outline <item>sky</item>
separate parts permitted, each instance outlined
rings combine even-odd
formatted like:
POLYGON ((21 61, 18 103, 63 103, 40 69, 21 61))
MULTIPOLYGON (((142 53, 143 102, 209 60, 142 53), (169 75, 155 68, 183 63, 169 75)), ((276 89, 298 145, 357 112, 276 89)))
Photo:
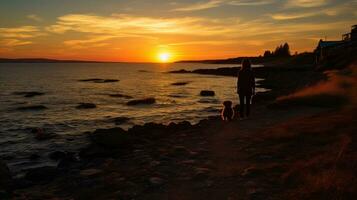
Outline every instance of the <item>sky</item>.
POLYGON ((342 34, 350 32, 351 26, 357 23, 357 0, 0 0, 0 58, 44 58, 136 62, 156 62, 163 58, 170 61, 228 58, 242 56, 254 56, 261 55, 266 50, 272 50, 281 43, 288 42, 292 52, 312 51, 320 39, 335 40, 340 40, 342 34))

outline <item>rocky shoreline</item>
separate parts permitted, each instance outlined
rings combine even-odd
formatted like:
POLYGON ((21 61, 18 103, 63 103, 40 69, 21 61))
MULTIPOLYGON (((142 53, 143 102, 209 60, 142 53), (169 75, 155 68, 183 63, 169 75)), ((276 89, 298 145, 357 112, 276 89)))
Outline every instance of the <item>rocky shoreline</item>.
MULTIPOLYGON (((152 123, 135 126, 126 131, 118 127, 110 129, 98 129, 88 135, 91 143, 77 154, 62 152, 51 154, 54 159, 59 161, 57 167, 43 167, 29 170, 24 177, 14 179, 4 163, 0 163, 0 197, 23 199, 39 199, 48 198, 71 199, 173 199, 178 198, 183 194, 182 199, 219 199, 231 197, 234 199, 240 195, 247 199, 263 199, 273 192, 280 191, 286 183, 269 182, 284 171, 283 167, 277 164, 291 158, 283 153, 261 152, 261 148, 267 148, 266 142, 256 135, 260 128, 267 127, 276 123, 309 113, 314 114, 320 113, 322 109, 303 109, 294 111, 284 110, 268 110, 267 106, 279 96, 288 94, 313 84, 326 78, 323 73, 314 71, 312 67, 264 67, 254 69, 256 77, 265 79, 258 83, 272 91, 256 95, 253 100, 260 103, 253 109, 257 122, 252 121, 225 123, 220 120, 219 116, 210 118, 193 125, 186 121, 167 125, 152 123), (238 160, 229 160, 231 154, 236 155, 238 160), (226 149, 234 142, 236 146, 230 149, 226 149), (235 134, 235 130, 240 130, 239 135, 235 134), (229 145, 222 143, 229 141, 229 145), (225 135, 221 133, 231 133, 225 135)), ((193 73, 232 76, 236 76, 238 68, 221 68, 212 70, 178 71, 170 73, 193 73)))

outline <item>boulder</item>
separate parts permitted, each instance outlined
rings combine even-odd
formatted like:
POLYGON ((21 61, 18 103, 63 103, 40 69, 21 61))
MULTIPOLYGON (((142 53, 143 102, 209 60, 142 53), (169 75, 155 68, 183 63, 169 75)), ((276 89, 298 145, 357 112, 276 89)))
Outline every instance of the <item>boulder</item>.
POLYGON ((60 160, 66 157, 67 154, 65 152, 61 151, 53 151, 55 152, 51 152, 49 155, 49 158, 53 160, 60 160))
POLYGON ((31 160, 36 160, 40 158, 40 155, 39 155, 35 153, 33 154, 31 154, 29 158, 31 160))
POLYGON ((96 108, 96 105, 92 103, 81 103, 77 106, 75 107, 78 109, 91 109, 96 108))
POLYGON ((121 128, 113 128, 111 129, 98 129, 90 135, 90 137, 91 141, 97 145, 107 148, 121 148, 130 145, 131 141, 132 138, 130 134, 121 128))
POLYGON ((164 184, 164 180, 162 178, 158 177, 151 177, 149 180, 150 184, 153 186, 160 186, 164 184))
POLYGON ((45 94, 41 92, 32 91, 30 92, 14 92, 13 94, 17 95, 21 95, 28 98, 36 96, 40 96, 45 94))
POLYGON ((119 125, 124 123, 130 120, 130 118, 126 117, 117 117, 112 119, 116 125, 119 125))
POLYGON ((157 101, 156 100, 155 98, 147 98, 143 99, 140 99, 134 100, 127 102, 128 107, 129 106, 142 105, 148 105, 153 104, 157 101))
POLYGON ((215 92, 210 90, 202 90, 200 93, 201 96, 215 96, 215 92))
POLYGON ((42 105, 34 105, 32 106, 28 106, 18 107, 17 110, 24 111, 38 111, 47 109, 47 107, 42 105))
POLYGON ((0 160, 0 191, 3 190, 8 190, 10 185, 11 185, 12 181, 12 176, 8 167, 5 162, 4 162, 0 160))
POLYGON ((87 82, 100 83, 106 83, 117 82, 120 80, 114 79, 102 79, 96 78, 93 78, 89 79, 81 79, 77 81, 83 82, 87 82))
POLYGON ((174 82, 176 83, 172 83, 171 85, 176 86, 183 86, 188 84, 191 82, 174 82))
POLYGON ((35 139, 40 140, 46 140, 51 139, 57 137, 57 135, 53 133, 46 133, 44 129, 40 128, 33 128, 31 131, 31 133, 35 134, 35 139))
POLYGON ((31 169, 26 173, 25 178, 26 179, 33 182, 47 182, 53 180, 57 175, 58 177, 59 172, 56 167, 49 166, 46 166, 42 167, 31 169))

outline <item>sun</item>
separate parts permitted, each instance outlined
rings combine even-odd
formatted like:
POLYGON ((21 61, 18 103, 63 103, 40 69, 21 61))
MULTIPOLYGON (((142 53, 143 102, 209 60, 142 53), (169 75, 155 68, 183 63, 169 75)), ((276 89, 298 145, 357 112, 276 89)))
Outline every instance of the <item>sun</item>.
POLYGON ((158 58, 160 62, 165 63, 169 61, 171 57, 171 54, 166 52, 164 53, 162 53, 158 54, 158 58))

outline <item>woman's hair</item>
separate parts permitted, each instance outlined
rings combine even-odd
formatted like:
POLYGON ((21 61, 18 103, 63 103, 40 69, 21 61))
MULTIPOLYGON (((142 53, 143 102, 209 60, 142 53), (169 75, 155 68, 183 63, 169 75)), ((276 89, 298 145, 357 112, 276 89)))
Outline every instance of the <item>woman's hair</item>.
POLYGON ((247 69, 251 69, 251 63, 249 59, 243 59, 242 64, 242 69, 241 67, 242 70, 247 69))

